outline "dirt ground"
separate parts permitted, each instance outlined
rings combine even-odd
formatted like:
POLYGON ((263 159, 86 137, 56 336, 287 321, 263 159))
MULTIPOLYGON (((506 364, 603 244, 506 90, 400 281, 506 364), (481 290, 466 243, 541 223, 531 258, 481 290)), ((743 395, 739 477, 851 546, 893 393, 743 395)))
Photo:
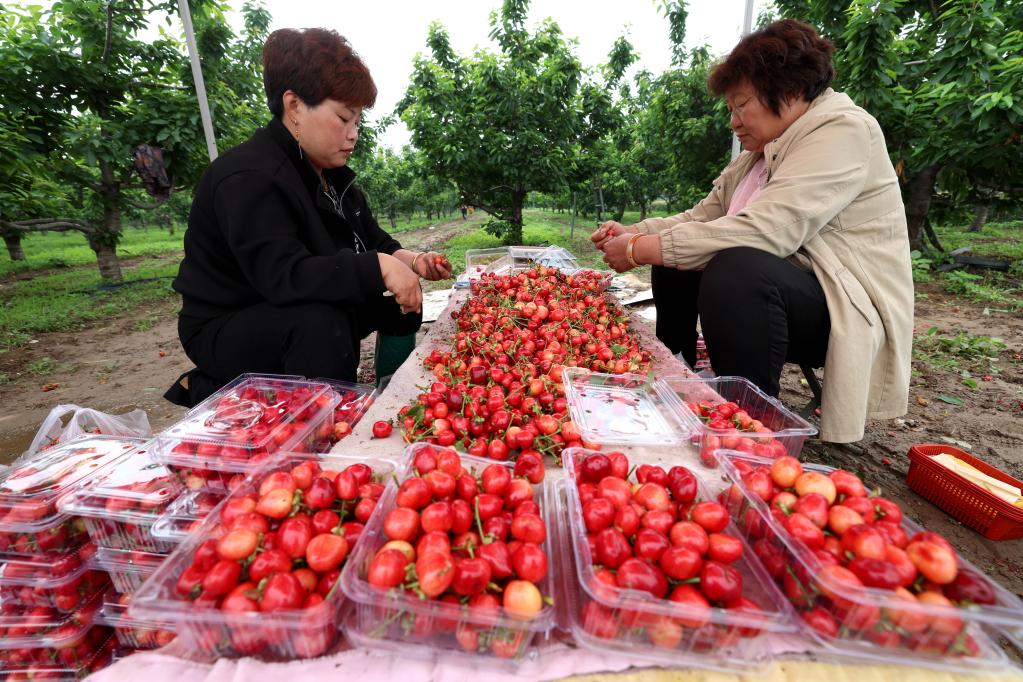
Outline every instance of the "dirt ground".
MULTIPOLYGON (((1023 316, 994 310, 943 293, 936 284, 918 287, 927 297, 917 301, 916 327, 919 334, 934 326, 945 336, 959 332, 1003 338, 1008 348, 1002 352, 990 382, 979 380, 976 390, 964 386, 958 369, 936 370, 915 359, 908 414, 899 419, 869 422, 858 452, 813 440, 806 445, 806 459, 852 469, 903 506, 924 527, 946 534, 963 553, 1015 593, 1023 593, 1023 541, 989 542, 908 489, 905 482, 909 464, 906 454, 911 444, 952 440, 969 445, 969 452, 1021 479, 1023 473, 1023 316), (960 407, 937 399, 942 395, 964 400, 960 407)), ((0 355, 0 373, 6 373, 11 381, 0 386, 0 401, 8 407, 0 418, 0 461, 7 461, 27 447, 38 425, 55 404, 74 403, 117 414, 139 407, 147 412, 154 432, 172 424, 184 410, 165 401, 161 395, 190 364, 177 342, 176 329, 177 300, 169 300, 79 331, 43 334, 21 349, 0 355), (55 368, 43 377, 30 372, 29 365, 46 356, 57 362, 55 368)), ((442 225, 399 235, 403 244, 415 249, 438 248, 465 224, 459 219, 442 225)), ((783 401, 799 409, 811 397, 798 369, 790 366, 783 377, 783 401)), ((372 381, 372 337, 364 343, 363 380, 372 381)))

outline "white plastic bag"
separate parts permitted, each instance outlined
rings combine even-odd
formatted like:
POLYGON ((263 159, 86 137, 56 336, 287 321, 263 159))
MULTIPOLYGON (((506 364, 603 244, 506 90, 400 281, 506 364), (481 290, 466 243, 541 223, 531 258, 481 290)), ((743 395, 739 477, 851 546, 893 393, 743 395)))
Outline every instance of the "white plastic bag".
POLYGON ((73 404, 55 406, 42 423, 25 455, 30 455, 84 434, 97 434, 145 438, 151 436, 151 429, 146 412, 140 408, 122 415, 112 415, 73 404))

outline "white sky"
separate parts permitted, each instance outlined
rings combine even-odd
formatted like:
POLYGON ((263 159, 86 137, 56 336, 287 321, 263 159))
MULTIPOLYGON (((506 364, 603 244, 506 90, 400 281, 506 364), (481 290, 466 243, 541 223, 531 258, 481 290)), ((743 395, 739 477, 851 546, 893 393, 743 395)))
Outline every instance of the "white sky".
MULTIPOLYGON (((367 63, 379 88, 378 100, 370 115, 374 120, 391 112, 403 95, 412 70, 413 58, 417 52, 427 53, 426 39, 429 23, 437 19, 447 28, 454 50, 460 55, 469 55, 477 46, 496 49, 489 39, 489 13, 500 8, 502 0, 440 0, 431 3, 420 0, 363 0, 354 3, 317 0, 264 0, 273 20, 271 28, 324 26, 343 34, 367 63)), ((548 16, 556 21, 567 38, 578 38, 576 53, 586 67, 603 63, 615 39, 625 31, 641 60, 629 73, 644 68, 658 75, 670 65, 670 46, 667 19, 661 15, 656 0, 531 0, 527 24, 530 29, 548 16)), ((690 46, 707 43, 715 54, 726 54, 739 39, 746 0, 689 0, 686 44, 690 46)), ((400 122, 388 129, 380 142, 395 149, 408 141, 408 132, 400 122)), ((766 0, 754 0, 753 21, 764 5, 766 0)))
MULTIPOLYGON (((404 93, 412 68, 414 54, 427 51, 426 40, 429 22, 439 20, 448 31, 454 51, 465 57, 477 47, 497 48, 488 38, 490 11, 500 9, 501 0, 361 0, 352 3, 341 0, 263 0, 272 17, 271 29, 321 26, 337 30, 349 40, 371 70, 379 90, 377 104, 369 114, 373 121, 391 112, 404 93)), ((566 38, 577 40, 576 52, 584 66, 591 67, 604 62, 616 38, 625 33, 641 58, 628 75, 644 68, 657 75, 670 66, 670 46, 667 19, 661 15, 658 0, 531 0, 526 25, 531 30, 546 17, 556 20, 566 38)), ((686 47, 708 44, 713 54, 724 55, 739 41, 746 0, 687 0, 688 13, 686 47)), ((409 134, 400 120, 383 135, 380 143, 396 149, 408 142, 409 134)), ((13 0, 9 5, 52 5, 53 0, 13 0)), ((753 21, 770 1, 753 0, 753 21)), ((242 29, 239 11, 229 15, 236 31, 242 29)), ((175 15, 168 30, 184 31, 175 15)), ((242 0, 227 0, 232 7, 240 8, 242 0)), ((164 18, 154 16, 151 26, 164 18)))

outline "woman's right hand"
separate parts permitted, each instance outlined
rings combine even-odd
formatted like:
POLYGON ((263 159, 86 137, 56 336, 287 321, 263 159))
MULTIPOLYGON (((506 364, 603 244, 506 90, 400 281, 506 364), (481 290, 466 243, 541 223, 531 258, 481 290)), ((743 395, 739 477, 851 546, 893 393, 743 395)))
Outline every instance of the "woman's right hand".
POLYGON ((403 313, 421 312, 423 296, 419 276, 398 259, 388 254, 378 253, 380 269, 386 289, 393 294, 403 313))
POLYGON ((635 225, 625 226, 616 221, 606 221, 600 225, 598 229, 591 234, 591 239, 599 250, 604 250, 605 246, 611 239, 624 234, 638 233, 638 229, 635 225))

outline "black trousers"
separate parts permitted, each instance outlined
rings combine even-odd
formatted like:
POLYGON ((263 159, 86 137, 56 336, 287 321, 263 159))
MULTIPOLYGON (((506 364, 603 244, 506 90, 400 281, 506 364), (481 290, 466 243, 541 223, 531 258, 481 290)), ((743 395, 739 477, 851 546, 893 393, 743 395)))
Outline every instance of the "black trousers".
POLYGON ((196 364, 196 369, 187 374, 189 387, 183 396, 172 388, 165 397, 173 402, 193 406, 238 375, 246 372, 287 374, 355 381, 360 358, 360 341, 373 331, 399 336, 414 334, 422 323, 422 314, 402 314, 393 297, 381 297, 371 303, 357 307, 315 303, 280 306, 262 303, 227 314, 199 325, 185 317, 179 318, 179 333, 186 355, 196 364))
POLYGON ((652 290, 657 313, 656 336, 674 353, 681 353, 691 367, 696 361, 697 322, 699 318, 712 367, 718 376, 739 376, 747 378, 769 395, 777 397, 782 367, 787 362, 821 367, 824 363, 830 329, 830 319, 823 291, 814 274, 770 253, 747 247, 738 247, 719 252, 702 271, 684 271, 656 266, 652 267, 652 290))

